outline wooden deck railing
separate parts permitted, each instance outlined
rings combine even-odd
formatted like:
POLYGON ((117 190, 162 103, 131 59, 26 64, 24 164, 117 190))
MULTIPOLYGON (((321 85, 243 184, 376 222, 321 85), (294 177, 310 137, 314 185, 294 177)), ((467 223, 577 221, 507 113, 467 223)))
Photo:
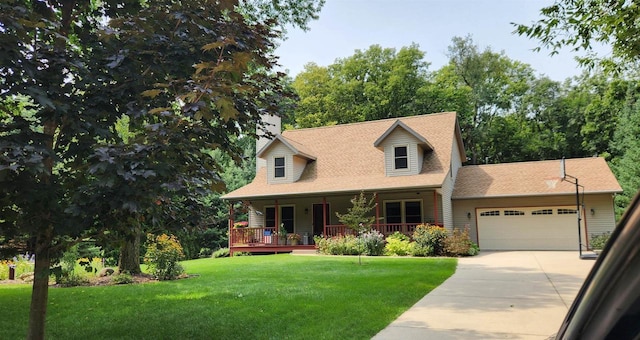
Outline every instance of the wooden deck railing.
MULTIPOLYGON (((287 240, 279 238, 276 232, 277 228, 271 227, 250 227, 246 228, 234 228, 230 229, 230 245, 235 246, 283 246, 287 245, 287 240)), ((372 229, 376 230, 385 236, 391 235, 396 231, 411 237, 415 230, 416 226, 422 223, 391 223, 389 224, 381 224, 373 225, 372 229)), ((353 230, 344 225, 326 225, 324 229, 324 237, 332 237, 340 235, 344 235, 355 234, 353 230)), ((313 242, 309 239, 309 243, 313 242)))
MULTIPOLYGON (((372 229, 376 230, 382 234, 386 236, 393 234, 395 232, 399 232, 408 236, 412 236, 414 232, 416 227, 423 223, 391 223, 389 224, 382 224, 372 225, 372 229)), ((353 230, 344 225, 326 225, 325 228, 325 237, 332 237, 342 235, 354 234, 353 230)))
POLYGON ((231 245, 249 245, 253 244, 272 245, 286 245, 286 240, 281 240, 277 235, 275 227, 252 227, 248 228, 231 228, 230 241, 231 245))

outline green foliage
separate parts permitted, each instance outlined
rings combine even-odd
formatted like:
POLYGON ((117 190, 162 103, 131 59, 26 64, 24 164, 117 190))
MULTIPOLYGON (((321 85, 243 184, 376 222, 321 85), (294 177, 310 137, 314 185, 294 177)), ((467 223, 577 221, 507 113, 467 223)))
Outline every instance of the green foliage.
POLYGON ((14 274, 16 279, 22 274, 33 272, 34 268, 34 265, 32 257, 28 255, 18 255, 9 260, 0 260, 0 280, 7 280, 9 277, 9 267, 12 265, 15 271, 14 274))
POLYGON ((180 243, 175 236, 171 236, 164 234, 155 237, 151 235, 148 236, 149 242, 145 256, 145 262, 154 276, 160 280, 172 280, 177 278, 185 272, 179 261, 185 257, 180 243))
POLYGON ((362 253, 362 249, 361 244, 356 236, 352 235, 346 235, 342 236, 338 236, 327 238, 315 237, 314 239, 319 252, 323 254, 332 255, 358 255, 362 253))
POLYGON ((470 256, 477 255, 478 251, 477 245, 472 241, 470 237, 468 228, 461 229, 457 228, 454 228, 451 233, 444 240, 444 250, 445 254, 452 256, 470 256))
POLYGON ((530 88, 530 82, 534 79, 533 72, 530 66, 509 58, 503 53, 496 53, 487 48, 481 51, 469 35, 463 38, 454 36, 448 50, 449 64, 451 68, 450 74, 453 78, 447 85, 452 87, 462 94, 468 95, 465 99, 469 103, 465 107, 471 110, 459 112, 463 141, 467 154, 471 159, 471 164, 478 164, 488 157, 495 157, 485 146, 487 131, 491 126, 494 117, 507 114, 518 109, 517 105, 530 88))
POLYGON ((609 240, 612 233, 608 232, 604 232, 606 233, 596 234, 591 234, 589 241, 589 245, 591 249, 602 250, 609 240))
POLYGON ((297 75, 293 83, 293 87, 300 98, 295 111, 295 122, 297 127, 311 127, 374 120, 386 118, 407 116, 425 113, 421 108, 415 105, 420 89, 426 82, 426 71, 428 64, 423 60, 424 54, 416 44, 398 50, 372 45, 366 51, 356 50, 352 56, 339 60, 325 68, 312 63, 305 65, 304 71, 297 75))
POLYGON ((379 256, 384 254, 385 241, 384 235, 376 230, 370 230, 372 231, 362 233, 358 235, 358 240, 361 244, 362 252, 363 255, 375 256, 379 256))
POLYGON ((358 234, 370 230, 371 226, 375 221, 375 216, 370 216, 370 212, 375 208, 375 194, 369 201, 365 196, 364 192, 360 192, 359 196, 355 196, 351 199, 352 207, 347 209, 347 213, 343 214, 336 212, 336 215, 340 222, 358 234))
POLYGON ((213 252, 212 257, 215 258, 220 258, 229 257, 230 252, 229 248, 225 247, 226 248, 221 248, 213 252))
POLYGON ((183 248, 183 250, 187 259, 192 259, 211 256, 213 249, 220 248, 228 243, 226 232, 226 228, 216 227, 204 228, 186 228, 177 232, 175 234, 183 248))
POLYGON ((131 274, 124 272, 126 273, 120 273, 111 276, 111 282, 114 284, 130 284, 134 282, 134 278, 131 274))
POLYGON ((426 253, 426 256, 440 256, 445 255, 445 241, 448 234, 446 229, 435 225, 423 224, 416 227, 413 236, 417 246, 420 250, 421 253, 426 253))
POLYGON ((390 235, 386 238, 385 255, 404 256, 412 254, 414 249, 415 243, 411 242, 409 237, 399 232, 395 232, 394 234, 390 235))
POLYGON ((640 55, 640 37, 637 30, 637 23, 640 17, 640 8, 634 1, 607 1, 603 0, 583 1, 557 0, 554 4, 540 9, 541 19, 529 25, 516 24, 516 33, 539 40, 541 47, 550 49, 552 55, 559 53, 562 48, 569 48, 573 50, 580 50, 588 52, 586 56, 578 59, 582 65, 592 68, 599 66, 608 71, 615 73, 620 72, 626 69, 634 70, 640 55), (597 44, 610 45, 612 49, 610 55, 603 57, 595 54, 592 47, 597 44))

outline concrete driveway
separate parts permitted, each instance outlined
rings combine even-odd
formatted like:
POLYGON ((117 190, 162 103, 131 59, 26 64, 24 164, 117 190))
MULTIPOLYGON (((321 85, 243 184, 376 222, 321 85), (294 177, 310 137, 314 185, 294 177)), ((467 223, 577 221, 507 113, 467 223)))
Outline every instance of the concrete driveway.
POLYGON ((374 337, 375 340, 394 339, 545 339, 557 331, 577 293, 595 261, 579 259, 578 252, 548 251, 532 251, 488 252, 484 251, 478 256, 460 259, 455 273, 440 286, 424 297, 412 307, 374 337))

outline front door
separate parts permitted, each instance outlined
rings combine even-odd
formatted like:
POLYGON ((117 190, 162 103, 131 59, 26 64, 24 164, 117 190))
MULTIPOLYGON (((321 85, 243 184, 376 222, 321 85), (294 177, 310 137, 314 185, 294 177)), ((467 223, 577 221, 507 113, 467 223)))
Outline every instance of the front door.
MULTIPOLYGON (((324 223, 325 219, 323 217, 322 212, 323 208, 323 204, 313 204, 312 211, 313 209, 313 235, 316 236, 322 235, 324 232, 324 223)), ((330 222, 330 208, 328 203, 326 206, 326 219, 328 225, 330 222)))

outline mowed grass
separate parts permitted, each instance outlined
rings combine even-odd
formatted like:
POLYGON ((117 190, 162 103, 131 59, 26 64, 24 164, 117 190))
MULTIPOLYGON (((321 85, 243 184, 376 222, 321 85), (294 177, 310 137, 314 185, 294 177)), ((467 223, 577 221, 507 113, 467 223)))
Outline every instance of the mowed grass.
MULTIPOLYGON (((194 260, 183 262, 187 272, 199 276, 186 279, 135 285, 63 288, 50 288, 46 335, 48 339, 369 339, 386 326, 426 294, 439 285, 455 271, 457 260, 448 258, 399 258, 365 257, 359 266, 357 257, 295 256, 277 255, 194 260)), ((0 339, 23 339, 26 334, 31 289, 30 285, 0 285, 0 339)))

